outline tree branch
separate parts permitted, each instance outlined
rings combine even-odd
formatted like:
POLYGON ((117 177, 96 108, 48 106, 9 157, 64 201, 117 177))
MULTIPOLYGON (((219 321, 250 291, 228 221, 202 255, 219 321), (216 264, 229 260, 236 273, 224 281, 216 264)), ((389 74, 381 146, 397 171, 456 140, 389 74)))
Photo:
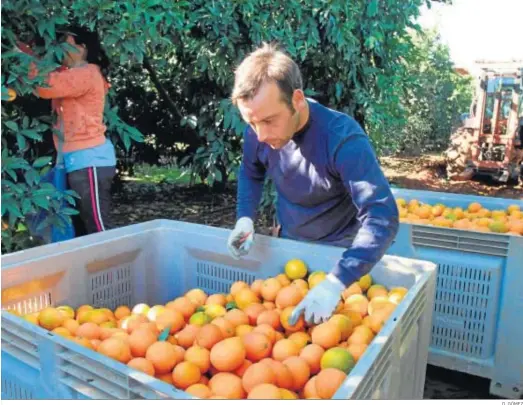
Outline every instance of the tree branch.
POLYGON ((158 77, 155 70, 151 64, 148 57, 144 55, 143 64, 144 68, 147 70, 153 83, 164 100, 166 102, 169 109, 173 115, 178 116, 181 121, 184 116, 172 99, 158 77))

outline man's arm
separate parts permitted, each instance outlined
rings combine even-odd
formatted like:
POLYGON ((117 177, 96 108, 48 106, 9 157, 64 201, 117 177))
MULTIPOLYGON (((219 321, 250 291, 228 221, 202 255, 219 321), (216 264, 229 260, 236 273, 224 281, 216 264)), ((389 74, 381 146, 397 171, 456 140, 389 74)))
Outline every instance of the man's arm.
POLYGON ((341 281, 347 286, 369 272, 382 257, 392 242, 398 230, 399 224, 399 213, 388 182, 379 165, 367 135, 361 134, 356 134, 342 140, 334 152, 333 161, 334 168, 351 194, 354 203, 358 211, 357 217, 361 225, 350 248, 346 250, 332 272, 341 281))
POLYGON ((266 170, 257 157, 257 149, 258 143, 255 137, 247 126, 244 135, 243 157, 239 172, 237 196, 237 218, 248 217, 254 221, 259 203, 261 199, 266 170))

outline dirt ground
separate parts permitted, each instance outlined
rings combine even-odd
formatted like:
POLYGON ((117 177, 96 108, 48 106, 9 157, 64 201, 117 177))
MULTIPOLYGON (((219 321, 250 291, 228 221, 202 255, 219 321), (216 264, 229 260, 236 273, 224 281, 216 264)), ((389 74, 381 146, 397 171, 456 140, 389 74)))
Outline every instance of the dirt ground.
MULTIPOLYGON (((113 226, 122 226, 161 218, 178 220, 228 228, 232 228, 235 220, 236 191, 234 184, 221 193, 211 193, 204 185, 190 187, 167 183, 142 183, 129 179, 124 182, 122 190, 114 196, 115 205, 112 214, 113 226)), ((474 179, 470 181, 447 181, 444 175, 445 171, 441 159, 437 156, 424 156, 415 158, 382 158, 381 163, 385 173, 392 185, 403 188, 418 189, 519 199, 523 199, 523 189, 521 185, 499 185, 485 179, 474 179)), ((443 369, 428 365, 424 398, 437 399, 463 399, 467 398, 484 399, 490 398, 489 393, 489 380, 443 369)), ((257 221, 257 232, 267 234, 271 225, 269 220, 262 218, 257 221)))

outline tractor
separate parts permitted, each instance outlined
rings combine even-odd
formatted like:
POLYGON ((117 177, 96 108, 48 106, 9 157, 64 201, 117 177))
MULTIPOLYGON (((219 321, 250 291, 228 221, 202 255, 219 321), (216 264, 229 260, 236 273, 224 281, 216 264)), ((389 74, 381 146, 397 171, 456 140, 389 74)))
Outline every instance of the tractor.
POLYGON ((496 181, 505 183, 510 180, 523 182, 523 116, 522 107, 523 75, 523 61, 516 67, 480 67, 481 71, 479 78, 475 96, 468 113, 462 115, 461 126, 451 135, 449 147, 445 152, 448 179, 456 180, 469 180, 476 174, 490 177, 496 181))

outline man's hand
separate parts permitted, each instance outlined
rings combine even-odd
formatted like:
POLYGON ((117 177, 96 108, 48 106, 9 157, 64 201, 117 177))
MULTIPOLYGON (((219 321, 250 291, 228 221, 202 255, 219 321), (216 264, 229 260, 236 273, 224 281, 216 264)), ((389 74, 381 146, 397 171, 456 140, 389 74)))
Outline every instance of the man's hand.
POLYGON ((236 223, 235 227, 229 236, 227 245, 229 250, 231 254, 234 258, 238 259, 242 256, 247 255, 253 243, 254 237, 254 225, 252 220, 248 217, 241 217, 236 223))
POLYGON ((341 297, 341 294, 346 287, 335 275, 329 274, 326 279, 311 290, 293 311, 289 319, 289 323, 292 327, 304 312, 304 320, 310 324, 316 324, 327 321, 335 310, 341 297))

